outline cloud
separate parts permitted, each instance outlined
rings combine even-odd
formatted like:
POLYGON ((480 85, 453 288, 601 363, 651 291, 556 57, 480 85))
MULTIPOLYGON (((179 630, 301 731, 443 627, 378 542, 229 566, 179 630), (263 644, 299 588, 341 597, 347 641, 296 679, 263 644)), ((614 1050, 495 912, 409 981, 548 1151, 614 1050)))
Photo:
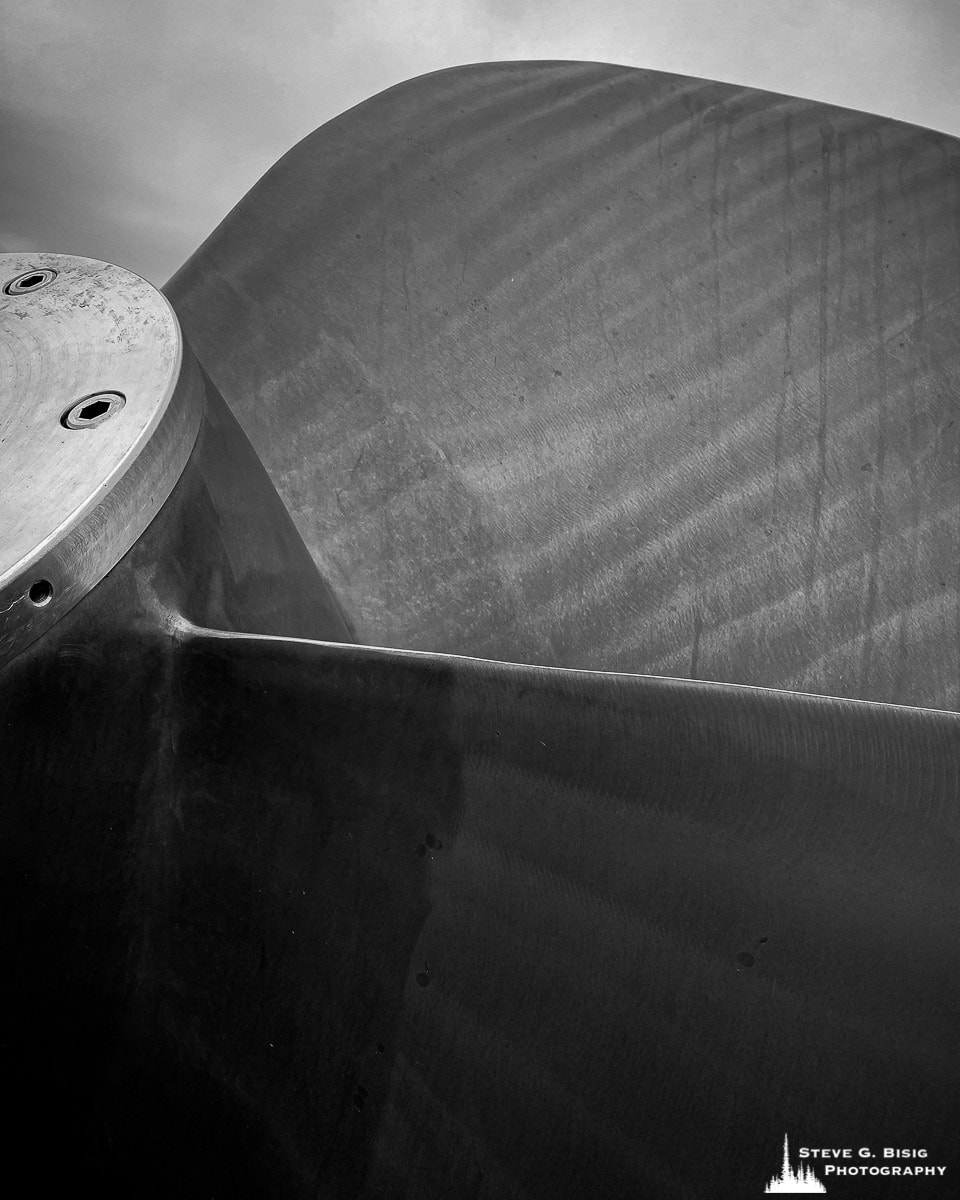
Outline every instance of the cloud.
POLYGON ((293 0, 280 6, 255 0, 157 0, 153 3, 109 0, 0 0, 0 111, 5 168, 0 203, 0 227, 36 245, 115 260, 161 283, 283 152, 322 122, 380 90, 411 76, 459 63, 510 58, 571 58, 618 62, 743 83, 893 115, 960 132, 960 63, 957 7, 952 0, 741 0, 655 0, 598 0, 594 3, 536 0, 399 4, 392 0, 293 0))

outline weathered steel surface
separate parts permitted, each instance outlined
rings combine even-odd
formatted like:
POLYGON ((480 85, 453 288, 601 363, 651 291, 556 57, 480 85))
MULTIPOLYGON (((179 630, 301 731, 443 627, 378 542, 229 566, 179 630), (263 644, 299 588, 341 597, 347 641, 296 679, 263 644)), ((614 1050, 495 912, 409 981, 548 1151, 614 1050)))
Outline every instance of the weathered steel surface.
POLYGON ((585 64, 493 64, 445 72, 397 86, 322 127, 282 158, 166 287, 194 349, 243 423, 316 559, 356 620, 362 641, 591 668, 639 670, 952 708, 960 700, 958 326, 960 155, 952 138, 875 117, 733 87, 627 69, 585 64))
POLYGON ((203 389, 193 357, 184 351, 178 322, 166 299, 144 280, 117 266, 74 256, 40 253, 0 255, 0 663, 41 635, 108 572, 130 548, 167 499, 193 449, 203 408, 203 389), (108 411, 87 421, 82 416, 67 428, 68 411, 83 408, 87 400, 108 411))

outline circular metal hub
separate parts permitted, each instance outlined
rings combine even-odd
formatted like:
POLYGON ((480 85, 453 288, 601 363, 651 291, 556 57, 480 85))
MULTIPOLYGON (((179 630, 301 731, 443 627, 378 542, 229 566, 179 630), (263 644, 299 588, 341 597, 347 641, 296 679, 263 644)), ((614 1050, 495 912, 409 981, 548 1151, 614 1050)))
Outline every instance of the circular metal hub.
POLYGON ((166 499, 183 469, 196 439, 202 408, 202 383, 169 302, 151 284, 119 267, 83 258, 52 254, 0 255, 0 663, 24 648, 87 593, 132 545, 166 499))

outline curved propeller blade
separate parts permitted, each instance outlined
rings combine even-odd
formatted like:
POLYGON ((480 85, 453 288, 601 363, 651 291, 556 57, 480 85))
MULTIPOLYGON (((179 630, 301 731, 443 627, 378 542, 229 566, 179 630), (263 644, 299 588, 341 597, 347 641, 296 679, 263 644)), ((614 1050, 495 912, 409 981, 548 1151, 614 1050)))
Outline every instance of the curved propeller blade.
MULTIPOLYGON (((782 1145, 867 1147, 881 1165, 884 1147, 929 1148, 928 1196, 952 1194, 960 1087, 952 1055, 960 1016, 956 870, 960 730, 957 701, 957 505, 951 325, 957 286, 956 156, 943 136, 779 97, 600 66, 511 64, 462 69, 395 88, 319 131, 278 164, 168 286, 198 363, 156 295, 110 306, 87 260, 31 255, 0 303, 21 348, 51 321, 72 322, 77 278, 132 341, 121 355, 66 355, 67 409, 18 349, 17 436, 31 419, 53 454, 73 459, 79 500, 0 569, 0 882, 10 919, 3 927, 2 1067, 19 1107, 7 1137, 57 1191, 82 1178, 112 1196, 719 1197, 758 1194, 779 1167, 782 1145), (622 665, 924 703, 922 709, 683 680, 562 670, 433 654, 452 648, 580 666, 622 665), (180 355, 112 387, 88 374, 138 361, 153 320, 180 355), (245 423, 314 555, 309 555, 230 409, 245 423)), ((901 1196, 903 1173, 868 1180, 876 1195, 901 1196)), ((830 1159, 814 1165, 830 1192, 846 1184, 830 1159)))
POLYGON ((69 1172, 110 1181, 120 1195, 661 1197, 758 1195, 778 1163, 785 1129, 803 1145, 924 1146, 952 1171, 960 1093, 954 1053, 958 1011, 960 716, 684 681, 573 672, 201 629, 182 621, 164 633, 83 631, 76 616, 9 667, 1 694, 8 796, 1 842, 8 910, 24 914, 6 933, 6 1076, 23 1102, 21 1138, 30 1143, 40 1111, 67 1144, 69 1172), (110 710, 83 699, 108 695, 110 710))
POLYGON ((957 418, 960 156, 954 139, 880 118, 742 88, 599 64, 501 62, 438 73, 394 87, 320 128, 278 161, 165 288, 192 345, 250 436, 314 557, 354 617, 364 642, 582 667, 706 678, 945 708, 960 704, 957 418))

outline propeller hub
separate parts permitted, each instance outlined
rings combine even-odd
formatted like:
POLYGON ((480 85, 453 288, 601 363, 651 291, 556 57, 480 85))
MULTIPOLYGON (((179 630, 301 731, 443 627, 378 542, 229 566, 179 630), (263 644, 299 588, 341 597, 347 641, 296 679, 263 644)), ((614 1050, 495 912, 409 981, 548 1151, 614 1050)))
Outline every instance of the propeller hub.
POLYGON ((203 392, 200 374, 182 338, 177 318, 164 296, 145 280, 117 266, 76 256, 40 253, 0 255, 0 664, 19 652, 81 599, 127 552, 170 494, 191 453, 199 429, 203 392))

